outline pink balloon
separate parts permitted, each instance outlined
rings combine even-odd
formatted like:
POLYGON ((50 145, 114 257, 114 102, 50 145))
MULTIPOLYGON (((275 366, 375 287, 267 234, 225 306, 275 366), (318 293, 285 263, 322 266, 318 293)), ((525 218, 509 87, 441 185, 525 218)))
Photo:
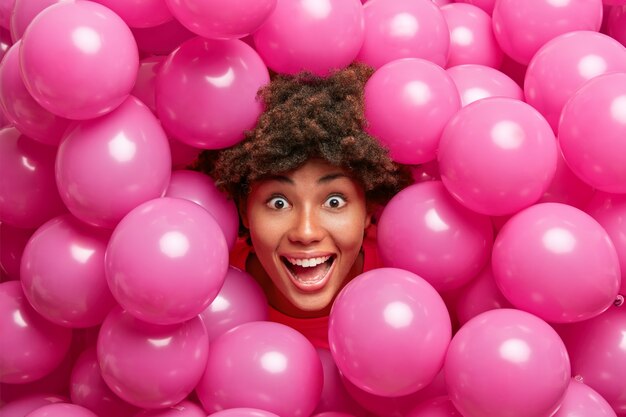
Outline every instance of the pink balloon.
POLYGON ((413 179, 415 183, 436 180, 440 180, 439 170, 437 161, 435 160, 422 164, 409 166, 410 171, 413 179))
POLYGON ((253 127, 262 109, 261 103, 256 100, 257 89, 269 82, 268 71, 260 57, 250 46, 239 40, 211 40, 198 37, 186 42, 169 55, 159 71, 156 81, 156 102, 157 112, 166 131, 183 142, 194 147, 214 149, 231 146, 244 139, 244 131, 253 127))
POLYGON ((365 412, 350 395, 343 384, 343 379, 335 363, 331 353, 328 349, 320 348, 316 348, 322 364, 324 376, 323 388, 321 397, 313 413, 336 412, 348 413, 355 416, 364 416, 365 412))
POLYGON ((312 417, 355 417, 354 415, 346 413, 340 412, 328 411, 330 412, 324 412, 312 415, 312 417))
POLYGON ((621 287, 619 293, 626 296, 626 195, 622 194, 618 195, 599 192, 596 193, 585 208, 585 211, 595 219, 607 232, 617 252, 621 274, 621 287))
POLYGON ((201 149, 193 147, 182 142, 174 138, 169 137, 169 142, 172 161, 172 169, 185 169, 189 167, 196 159, 200 153, 201 149))
POLYGON ((489 217, 471 211, 454 200, 445 189, 441 181, 430 181, 409 186, 394 196, 384 209, 379 221, 377 232, 379 254, 385 266, 404 269, 412 272, 427 280, 436 290, 449 290, 463 286, 479 273, 489 260, 493 241, 493 229, 489 217))
POLYGON ((494 278, 492 268, 489 262, 482 271, 465 286, 459 290, 460 294, 455 303, 455 310, 461 326, 479 314, 490 310, 502 308, 512 308, 511 304, 504 296, 498 288, 494 278))
POLYGON ((22 133, 42 143, 50 145, 58 145, 65 130, 69 124, 69 120, 57 116, 46 110, 34 100, 26 88, 20 75, 19 52, 21 41, 17 41, 8 51, 0 63, 0 107, 9 121, 22 133))
POLYGON ((136 82, 131 94, 140 100, 156 115, 155 81, 156 80, 156 76, 167 56, 151 56, 141 60, 137 76, 136 82))
POLYGON ((447 396, 441 396, 421 403, 407 414, 406 417, 463 417, 458 411, 447 396))
POLYGON ((14 127, 8 127, 0 130, 0 222, 16 227, 28 229, 35 229, 50 219, 67 211, 60 197, 54 176, 54 167, 57 149, 37 142, 21 134, 14 127))
POLYGON ((368 122, 368 132, 379 139, 383 145, 389 149, 391 157, 397 162, 405 164, 418 164, 435 160, 438 143, 445 125, 461 106, 459 94, 454 82, 444 69, 434 63, 418 58, 407 58, 391 62, 378 69, 366 83, 364 92, 365 98, 365 115, 368 122))
POLYGON ((95 344, 83 351, 77 358, 72 371, 70 383, 70 391, 72 403, 79 405, 88 409, 101 416, 130 417, 134 416, 140 409, 124 401, 114 393, 110 389, 103 380, 97 356, 95 344))
POLYGON ((178 324, 156 325, 141 321, 119 308, 115 308, 106 318, 100 330, 97 347, 98 360, 104 381, 113 392, 125 401, 138 407, 152 409, 169 407, 177 404, 191 393, 203 374, 207 362, 209 343, 205 328, 199 316, 178 324))
POLYGON ((451 337, 450 317, 442 299, 431 285, 419 276, 408 271, 395 268, 380 268, 363 273, 348 283, 336 298, 330 314, 329 329, 329 340, 331 351, 340 372, 359 388, 376 395, 395 397, 404 396, 415 392, 432 382, 442 367, 445 353, 451 337))
POLYGON ((177 170, 172 172, 170 182, 165 194, 166 197, 172 197, 181 198, 192 201, 207 210, 217 221, 226 239, 229 249, 232 249, 237 239, 239 226, 239 218, 237 208, 233 200, 228 198, 225 194, 218 190, 213 179, 206 175, 196 171, 186 170, 177 170))
POLYGON ((107 7, 120 16, 129 27, 135 27, 139 28, 154 27, 172 20, 174 17, 167 5, 165 0, 92 0, 107 7))
POLYGON ((497 69, 482 65, 474 64, 465 64, 451 67, 446 70, 448 74, 452 79, 457 87, 461 100, 461 105, 465 106, 480 99, 490 97, 508 97, 523 101, 524 95, 522 88, 512 79, 507 75, 497 69))
POLYGON ((530 61, 525 77, 524 86, 526 101, 546 117, 555 132, 558 128, 559 118, 566 102, 585 82, 602 74, 619 71, 626 72, 626 49, 615 40, 606 35, 591 31, 574 31, 553 38, 540 48, 530 61))
POLYGON ((191 31, 203 37, 213 39, 231 39, 240 38, 255 32, 268 18, 276 7, 277 0, 252 0, 231 2, 216 0, 203 1, 195 0, 164 0, 178 21, 191 31))
POLYGON ((206 309, 200 314, 207 329, 210 341, 240 324, 255 321, 264 321, 268 319, 268 301, 261 287, 250 274, 233 267, 229 266, 225 276, 224 283, 216 297, 206 309))
POLYGON ((21 280, 25 295, 35 310, 47 319, 57 324, 68 327, 91 327, 101 323, 112 308, 116 305, 107 283, 104 266, 104 255, 111 232, 90 226, 67 214, 52 219, 43 225, 33 234, 24 250, 21 267, 21 280))
POLYGON ((144 410, 136 414, 134 417, 206 417, 207 413, 198 405, 188 400, 184 400, 179 403, 168 408, 151 410, 144 410))
POLYGON ((560 334, 567 347, 571 360, 573 374, 582 377, 582 381, 594 390, 607 401, 619 416, 626 414, 626 384, 623 376, 626 372, 626 351, 623 347, 626 330, 626 310, 622 307, 612 307, 604 313, 589 320, 562 326, 558 328, 560 334))
POLYGON ((493 274, 497 284, 505 297, 517 308, 530 312, 549 322, 562 323, 586 320, 600 314, 612 305, 617 295, 621 280, 619 259, 608 234, 599 223, 583 211, 561 203, 541 203, 520 211, 506 223, 496 238, 492 255, 493 274))
POLYGON ((626 72, 601 75, 589 81, 577 90, 563 108, 559 126, 559 143, 567 164, 578 177, 593 187, 609 193, 626 193, 626 167, 621 156, 626 153, 626 144, 623 139, 626 134, 626 72))
POLYGON ((514 213, 535 203, 543 194, 549 185, 556 171, 557 157, 557 144, 551 128, 541 114, 524 102, 506 97, 492 97, 476 101, 462 108, 447 124, 439 143, 438 158, 442 180, 447 190, 462 204, 471 210, 487 215, 498 216, 514 213))
POLYGON ((346 67, 357 57, 365 36, 363 6, 359 0, 328 0, 312 2, 304 1, 277 0, 275 9, 256 32, 252 34, 256 49, 268 67, 279 73, 293 74, 305 70, 320 75, 326 75, 333 70, 346 67))
POLYGON ((15 0, 8 0, 0 3, 0 26, 8 29, 10 24, 10 17, 12 10, 14 6, 15 0))
POLYGON ((28 413, 46 405, 62 402, 67 402, 67 400, 61 396, 39 393, 41 394, 31 394, 9 402, 2 404, 2 408, 0 411, 0 416, 5 417, 25 417, 28 413))
POLYGON ((583 209, 594 195, 595 191, 591 186, 578 178, 567 165, 561 152, 557 152, 557 166, 555 174, 550 184, 538 202, 555 202, 567 204, 578 208, 583 209))
POLYGON ((490 15, 477 6, 460 3, 453 3, 440 8, 449 28, 450 36, 449 56, 446 65, 448 67, 465 64, 478 64, 494 68, 498 68, 502 62, 503 53, 495 38, 492 27, 492 20, 490 15))
POLYGON ((49 322, 40 315, 30 306, 23 293, 20 282, 16 281, 9 281, 0 284, 0 333, 2 337, 0 341, 0 383, 21 384, 40 379, 55 369, 63 360, 70 346, 72 334, 71 330, 49 322))
POLYGON ((582 30, 599 31, 602 21, 602 0, 582 0, 568 1, 538 0, 533 2, 531 7, 525 0, 497 0, 492 13, 494 33, 498 43, 504 52, 519 63, 528 64, 535 53, 547 42, 557 36, 571 31, 582 30), (527 35, 532 33, 532 37, 527 35))
POLYGON ((446 394, 446 389, 442 371, 440 371, 433 381, 427 386, 409 395, 397 397, 388 397, 375 395, 362 390, 344 378, 343 381, 347 391, 360 405, 377 416, 384 417, 405 417, 407 413, 417 405, 424 401, 446 394))
POLYGON ((206 371, 195 391, 205 409, 210 412, 240 407, 259 408, 283 417, 309 416, 320 399, 323 381, 323 372, 319 357, 313 345, 300 333, 288 326, 273 322, 248 322, 240 325, 223 334, 212 342, 206 371))
POLYGON ((546 323, 532 314, 512 309, 500 309, 484 312, 462 326, 450 343, 444 366, 445 377, 450 399, 462 415, 481 416, 500 416, 519 417, 523 416, 546 417, 551 416, 559 406, 566 391, 571 375, 567 351, 558 334, 546 323))
POLYGON ((21 39, 26 29, 38 14, 51 5, 63 2, 73 2, 76 0, 14 0, 14 4, 10 19, 10 26, 11 36, 14 42, 16 42, 21 39))
POLYGON ((90 1, 79 1, 52 5, 42 11, 28 27, 22 38, 20 53, 22 76, 26 86, 37 102, 50 112, 65 118, 83 120, 103 115, 111 111, 124 102, 132 89, 137 75, 138 61, 137 46, 129 29, 122 19, 108 8, 90 1))
POLYGON ((465 3, 473 5, 478 7, 490 15, 492 14, 496 1, 497 0, 455 0, 455 3, 465 3))
POLYGON ((98 417, 96 414, 86 408, 74 404, 62 403, 56 403, 43 406, 29 413, 24 417, 98 417))
MULTIPOLYGON (((444 5, 449 4, 453 2, 452 0, 432 0, 434 4, 435 4, 439 7, 440 7, 444 5)), ((365 1, 362 2, 365 3, 365 1)))
POLYGON ((446 65, 450 44, 450 34, 444 15, 438 6, 431 1, 393 0, 369 0, 363 7, 365 26, 364 41, 356 59, 377 69, 388 63, 401 58, 421 58, 432 62, 442 67, 446 65))
POLYGON ((230 408, 232 409, 225 410, 210 414, 211 417, 278 417, 276 414, 266 411, 258 409, 246 408, 230 408))
POLYGON ((228 266, 228 248, 223 234, 215 218, 199 205, 183 199, 165 197, 148 201, 133 209, 116 227, 108 244, 105 257, 105 269, 110 289, 118 303, 131 314, 140 319, 154 324, 170 324, 183 322, 197 316, 214 300, 223 284, 228 266))
POLYGON ((618 41, 623 45, 626 46, 626 2, 623 3, 623 5, 616 5, 611 8, 608 15, 607 22, 607 34, 613 38, 618 41))
POLYGON ((611 407, 606 400, 590 387, 579 381, 572 379, 569 385, 562 403, 558 410, 552 417, 583 417, 587 416, 602 417, 616 417, 616 413, 611 407))
POLYGON ((170 179, 171 169, 171 159, 167 138, 157 119, 144 104, 131 95, 124 103, 112 112, 102 117, 76 124, 66 135, 60 146, 56 162, 56 180, 63 200, 73 215, 85 222, 99 227, 112 228, 132 209, 145 201, 162 196, 166 189, 170 179))
POLYGON ((6 29, 0 26, 0 61, 6 53, 13 42, 12 43, 10 32, 6 29))
POLYGON ((525 74, 527 70, 527 65, 519 63, 515 61, 511 58, 505 54, 503 60, 499 70, 508 76, 521 86, 523 87, 524 83, 525 74))
POLYGON ((167 55, 173 51, 185 41, 197 36, 184 27, 181 23, 174 19, 157 26, 145 28, 130 28, 137 44, 139 51, 143 56, 158 55, 167 55))
POLYGON ((34 231, 29 229, 25 229, 17 228, 5 223, 0 223, 0 242, 3 242, 0 246, 0 270, 6 273, 10 280, 20 280, 20 271, 21 261, 24 249, 27 243, 34 231))

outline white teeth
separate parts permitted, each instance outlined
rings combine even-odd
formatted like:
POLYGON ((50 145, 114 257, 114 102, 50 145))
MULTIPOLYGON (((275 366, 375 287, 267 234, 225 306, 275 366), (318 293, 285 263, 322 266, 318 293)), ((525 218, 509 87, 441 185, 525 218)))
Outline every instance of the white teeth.
POLYGON ((323 263, 330 259, 330 256, 323 256, 325 257, 321 257, 305 259, 287 258, 287 259, 291 264, 300 266, 305 267, 314 267, 323 263))

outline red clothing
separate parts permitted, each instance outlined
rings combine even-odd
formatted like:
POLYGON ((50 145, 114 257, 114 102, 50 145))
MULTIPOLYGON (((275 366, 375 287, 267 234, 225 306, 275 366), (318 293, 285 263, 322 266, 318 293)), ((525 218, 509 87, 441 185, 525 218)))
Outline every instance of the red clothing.
MULTIPOLYGON (((268 306, 269 310, 269 320, 275 322, 282 323, 297 330, 306 337, 314 346, 329 349, 328 336, 328 327, 329 317, 327 316, 316 318, 296 318, 286 315, 275 309, 268 306)), ((363 242, 362 248, 364 256, 363 272, 382 267, 382 263, 379 258, 376 243, 375 228, 370 226, 366 237, 363 242)), ((247 245, 244 239, 239 239, 230 253, 230 261, 231 265, 245 271, 246 261, 253 248, 247 245)))

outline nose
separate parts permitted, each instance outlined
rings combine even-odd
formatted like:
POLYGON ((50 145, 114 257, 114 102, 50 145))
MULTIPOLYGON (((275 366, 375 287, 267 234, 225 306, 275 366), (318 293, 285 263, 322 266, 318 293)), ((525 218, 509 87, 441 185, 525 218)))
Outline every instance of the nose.
POLYGON ((313 209, 309 207, 303 207, 295 213, 288 237, 291 242, 307 245, 317 242, 323 239, 324 235, 324 229, 320 221, 318 213, 313 209))

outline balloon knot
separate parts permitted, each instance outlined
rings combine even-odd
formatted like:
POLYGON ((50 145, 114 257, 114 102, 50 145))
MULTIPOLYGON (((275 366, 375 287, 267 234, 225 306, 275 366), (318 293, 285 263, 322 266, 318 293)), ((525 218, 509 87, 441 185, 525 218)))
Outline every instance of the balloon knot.
POLYGON ((620 294, 618 294, 614 302, 614 305, 617 307, 621 307, 624 303, 624 296, 620 294))

